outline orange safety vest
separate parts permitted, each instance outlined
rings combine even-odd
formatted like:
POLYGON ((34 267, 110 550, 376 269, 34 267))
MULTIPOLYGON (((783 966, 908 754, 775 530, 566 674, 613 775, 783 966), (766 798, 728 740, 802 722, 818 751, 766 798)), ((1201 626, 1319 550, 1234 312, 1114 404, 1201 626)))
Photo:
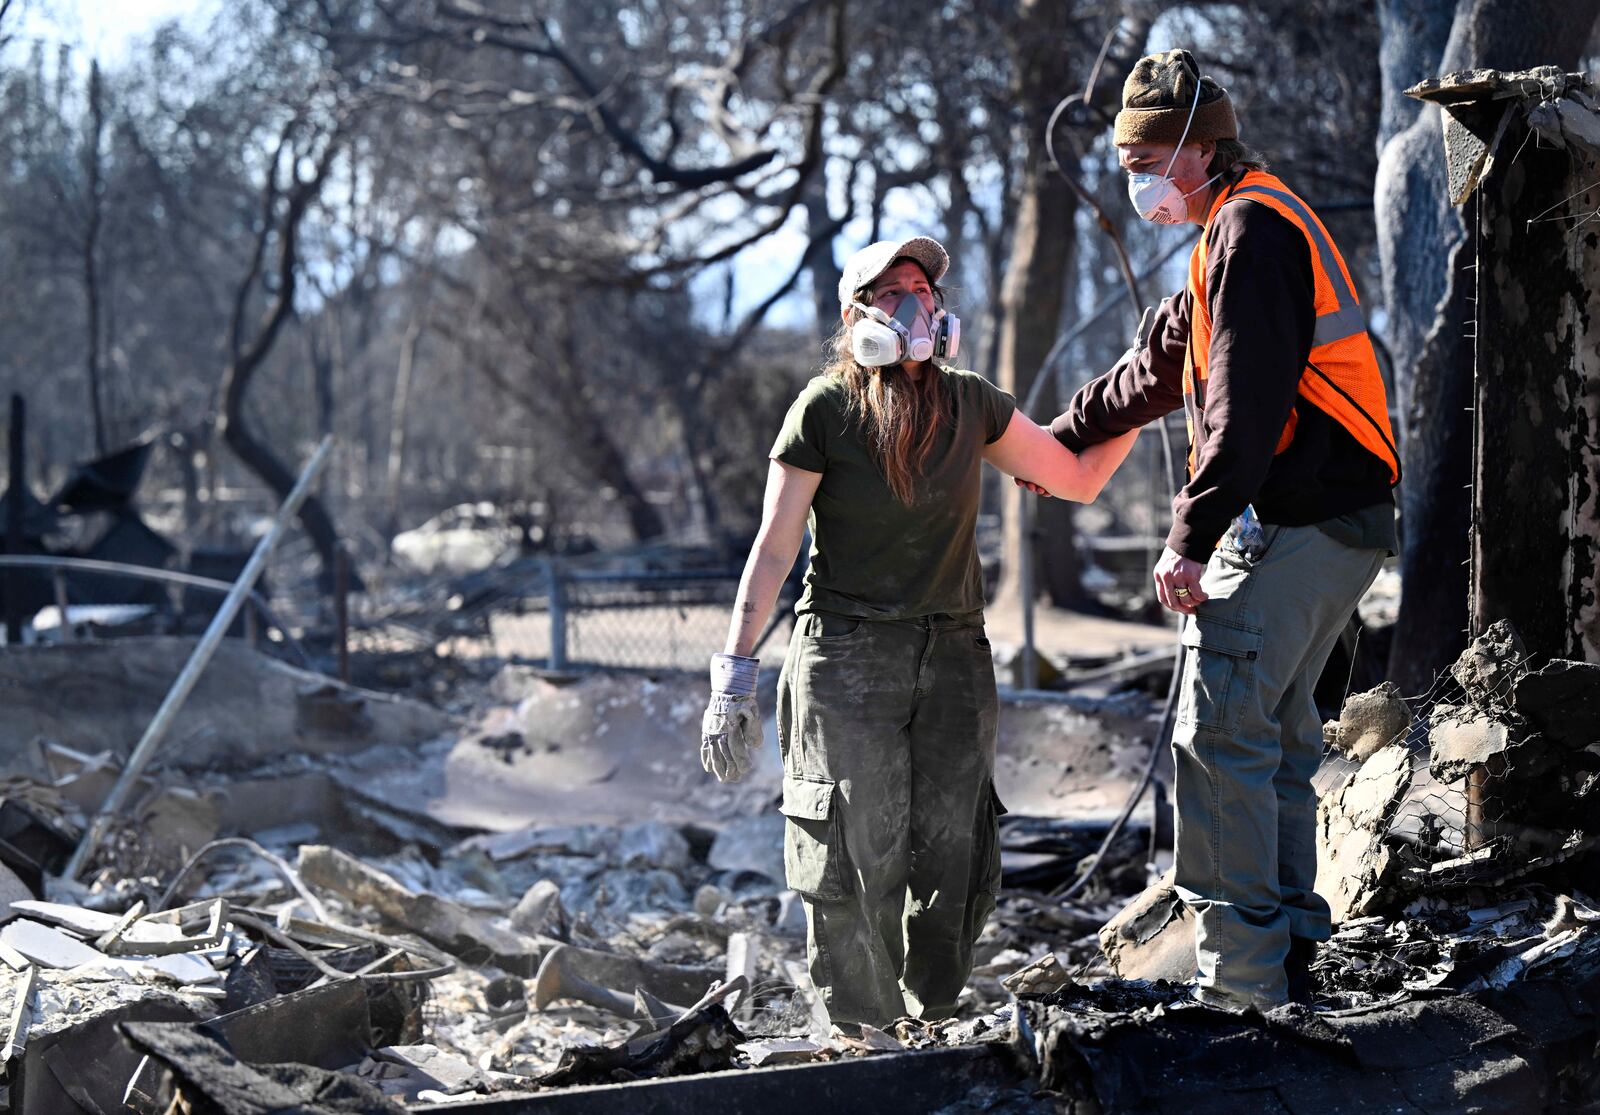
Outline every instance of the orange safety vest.
MULTIPOLYGON (((1298 229, 1308 240, 1314 276, 1315 326, 1308 364, 1299 381, 1298 394, 1340 423, 1360 444, 1388 465, 1392 485, 1400 480, 1400 464, 1390 424, 1386 393, 1375 354, 1346 264, 1319 219, 1281 180, 1265 172, 1252 170, 1215 202, 1206 220, 1206 231, 1223 204, 1242 198, 1271 207, 1298 229)), ((1191 326, 1184 367, 1183 387, 1190 440, 1189 469, 1193 474, 1198 414, 1203 411, 1213 324, 1206 289, 1208 238, 1204 233, 1190 255, 1188 287, 1191 298, 1191 326)), ((1293 440, 1298 415, 1292 411, 1274 451, 1281 454, 1293 440)))

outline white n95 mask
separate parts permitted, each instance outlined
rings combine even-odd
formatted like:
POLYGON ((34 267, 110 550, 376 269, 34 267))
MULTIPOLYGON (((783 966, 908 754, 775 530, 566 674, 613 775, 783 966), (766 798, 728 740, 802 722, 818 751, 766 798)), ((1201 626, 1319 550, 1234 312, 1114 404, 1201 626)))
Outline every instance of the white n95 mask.
POLYGON ((901 301, 892 317, 878 308, 857 302, 851 305, 863 315, 851 327, 852 354, 857 363, 867 367, 881 367, 910 360, 925 361, 937 356, 942 359, 953 359, 959 348, 959 319, 938 308, 930 317, 915 295, 907 294, 901 301))
POLYGON ((1193 191, 1185 193, 1171 177, 1152 173, 1134 173, 1129 175, 1128 193, 1131 203, 1141 218, 1156 224, 1175 224, 1184 222, 1188 217, 1187 199, 1218 179, 1215 175, 1193 191))

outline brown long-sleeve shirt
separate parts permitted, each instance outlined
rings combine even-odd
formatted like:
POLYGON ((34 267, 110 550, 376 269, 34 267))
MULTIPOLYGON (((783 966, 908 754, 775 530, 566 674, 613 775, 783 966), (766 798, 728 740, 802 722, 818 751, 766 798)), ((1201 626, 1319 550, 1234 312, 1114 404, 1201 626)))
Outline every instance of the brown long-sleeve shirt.
MULTIPOLYGON (((1194 433, 1194 472, 1176 499, 1167 545, 1185 558, 1205 562, 1233 518, 1252 502, 1262 522, 1289 525, 1321 524, 1379 504, 1393 506, 1387 466, 1358 443, 1337 421, 1298 394, 1298 383, 1309 359, 1315 322, 1314 279, 1309 246, 1298 228, 1266 205, 1243 201, 1223 205, 1209 225, 1206 287, 1213 324, 1203 411, 1194 433), (1293 440, 1282 454, 1273 452, 1292 411, 1299 413, 1293 440)), ((1144 425, 1182 406, 1182 372, 1190 328, 1190 294, 1186 289, 1161 302, 1144 346, 1130 350, 1111 370, 1080 389, 1050 429, 1066 447, 1076 451, 1144 425)))

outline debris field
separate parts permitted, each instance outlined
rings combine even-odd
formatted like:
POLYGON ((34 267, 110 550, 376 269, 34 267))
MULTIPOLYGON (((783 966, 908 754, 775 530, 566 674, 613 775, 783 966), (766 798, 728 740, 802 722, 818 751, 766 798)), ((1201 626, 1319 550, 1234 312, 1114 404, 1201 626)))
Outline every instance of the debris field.
POLYGON ((907 1109, 1018 1111, 1315 1110, 1534 1110, 1595 1099, 1600 908, 1593 894, 1600 667, 1557 661, 1532 669, 1514 631, 1499 625, 1474 644, 1432 694, 1410 701, 1388 688, 1352 697, 1328 729, 1318 849, 1337 930, 1314 966, 1319 1004, 1233 1017, 1187 1002, 1180 985, 1193 974, 1192 924, 1171 887, 1166 827, 1148 799, 1111 832, 1160 724, 1155 699, 1134 691, 1005 702, 996 782, 1006 805, 1003 890, 957 1018, 844 1035, 830 1028, 805 976, 805 910, 784 884, 774 748, 746 783, 717 786, 692 761, 700 679, 548 675, 508 665, 443 710, 338 684, 238 647, 218 658, 79 882, 59 873, 119 772, 128 738, 29 690, 28 670, 72 678, 131 725, 153 710, 188 649, 182 639, 131 639, 96 646, 68 667, 56 648, 0 651, 18 707, 0 734, 7 777, 0 784, 0 1020, 5 1022, 5 1100, 14 1112, 395 1111, 444 1105, 498 1111, 688 1109, 717 1101, 766 1111, 807 1110, 832 1091, 918 1099, 907 1109), (1055 899, 1093 861, 1097 872, 1071 902, 1055 899))

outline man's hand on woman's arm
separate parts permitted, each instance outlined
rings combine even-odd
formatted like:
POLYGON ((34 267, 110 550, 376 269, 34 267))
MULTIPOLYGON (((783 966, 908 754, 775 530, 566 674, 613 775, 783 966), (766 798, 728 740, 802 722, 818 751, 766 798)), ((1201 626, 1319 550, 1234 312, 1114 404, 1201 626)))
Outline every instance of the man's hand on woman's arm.
POLYGON ((1091 446, 1078 455, 1067 449, 1048 431, 1017 410, 1013 415, 1004 433, 984 451, 984 458, 1031 490, 1084 503, 1092 502, 1128 454, 1138 433, 1137 429, 1091 446))

